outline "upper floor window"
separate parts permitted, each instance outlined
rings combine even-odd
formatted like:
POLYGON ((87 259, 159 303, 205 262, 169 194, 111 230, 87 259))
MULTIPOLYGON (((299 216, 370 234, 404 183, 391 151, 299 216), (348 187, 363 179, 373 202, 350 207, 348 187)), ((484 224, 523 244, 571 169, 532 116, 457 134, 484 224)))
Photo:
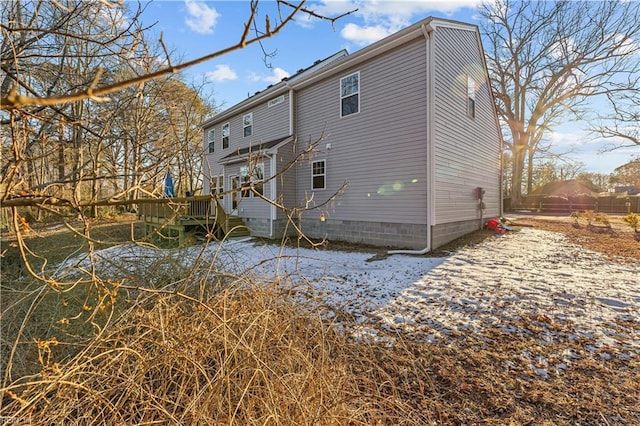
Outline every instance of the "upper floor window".
POLYGON ((474 79, 470 76, 467 76, 467 115, 471 118, 475 118, 476 110, 476 94, 478 89, 478 85, 474 79))
POLYGON ((247 137, 252 135, 253 120, 253 116, 252 113, 250 113, 243 116, 243 133, 244 137, 247 137))
POLYGON ((341 92, 341 115, 342 117, 359 112, 359 71, 348 76, 344 77, 340 80, 341 92))
POLYGON ((207 133, 208 147, 208 151, 209 153, 213 153, 215 148, 215 130, 213 129, 209 129, 207 133))
POLYGON ((242 190, 240 195, 243 197, 254 197, 256 192, 263 196, 264 192, 263 184, 264 180, 264 163, 253 163, 248 166, 242 166, 240 169, 240 177, 242 190), (252 191, 248 188, 253 187, 254 191, 252 191))
POLYGON ((325 189, 326 185, 326 164, 325 160, 320 160, 312 162, 312 189, 316 190, 321 189, 325 189))
POLYGON ((225 149, 229 147, 230 130, 230 126, 228 122, 222 126, 222 148, 225 149))

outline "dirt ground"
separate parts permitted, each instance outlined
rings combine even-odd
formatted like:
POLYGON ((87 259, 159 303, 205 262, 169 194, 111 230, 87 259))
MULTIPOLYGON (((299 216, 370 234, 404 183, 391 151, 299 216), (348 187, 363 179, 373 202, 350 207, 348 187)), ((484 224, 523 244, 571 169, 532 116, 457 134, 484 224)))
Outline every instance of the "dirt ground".
POLYGON ((640 260, 640 241, 636 240, 634 230, 622 221, 622 216, 608 216, 612 228, 600 227, 589 227, 584 219, 578 219, 577 224, 574 218, 567 217, 553 216, 509 215, 508 217, 514 224, 529 225, 537 228, 564 234, 574 243, 583 247, 609 255, 613 261, 623 261, 627 259, 633 261, 640 260))

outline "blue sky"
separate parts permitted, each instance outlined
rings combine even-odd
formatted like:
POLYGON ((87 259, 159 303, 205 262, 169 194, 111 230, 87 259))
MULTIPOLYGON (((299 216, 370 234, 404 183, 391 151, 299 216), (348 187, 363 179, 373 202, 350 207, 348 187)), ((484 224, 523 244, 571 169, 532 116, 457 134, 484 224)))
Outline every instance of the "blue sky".
MULTIPOLYGON (((339 20, 332 26, 329 22, 300 15, 277 35, 263 42, 264 51, 275 54, 267 59, 269 66, 264 63, 265 56, 260 46, 253 45, 191 68, 185 72, 187 81, 207 82, 206 87, 222 110, 229 107, 289 75, 343 49, 353 52, 427 16, 434 16, 474 23, 478 23, 474 7, 480 2, 473 0, 442 1, 424 0, 395 1, 387 0, 333 0, 313 1, 309 0, 308 8, 326 16, 336 16, 355 9, 359 10, 339 20)), ((249 2, 245 0, 230 1, 157 0, 146 5, 142 18, 145 25, 155 24, 152 30, 156 37, 162 32, 163 39, 169 50, 175 50, 183 60, 193 59, 237 43, 249 14, 249 2)), ((604 144, 582 131, 580 123, 559 126, 550 137, 556 153, 572 152, 567 155, 573 160, 583 162, 587 171, 607 173, 640 154, 640 146, 601 153, 604 144)), ((259 4, 259 23, 263 24, 265 15, 269 14, 273 24, 278 14, 275 1, 262 0, 259 4)))

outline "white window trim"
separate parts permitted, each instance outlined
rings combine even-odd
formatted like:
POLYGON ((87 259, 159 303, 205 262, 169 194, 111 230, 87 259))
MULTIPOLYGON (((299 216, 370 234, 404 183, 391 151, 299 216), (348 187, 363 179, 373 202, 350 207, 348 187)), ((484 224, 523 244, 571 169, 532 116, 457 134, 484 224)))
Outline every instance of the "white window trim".
POLYGON ((249 137, 253 135, 253 114, 251 111, 250 113, 243 115, 242 121, 243 125, 243 137, 249 137), (245 129, 249 127, 251 127, 251 133, 248 135, 245 134, 245 129), (250 119, 250 124, 246 126, 245 119, 247 117, 251 118, 250 119))
POLYGON ((230 123, 228 122, 222 125, 221 135, 222 145, 222 149, 226 149, 230 147, 230 123), (225 126, 228 130, 227 140, 227 144, 226 148, 224 145, 224 141, 225 135, 224 137, 224 132, 225 126))
POLYGON ((208 153, 213 153, 215 150, 215 129, 211 128, 212 129, 208 129, 207 134, 208 149, 208 153))
POLYGON ((466 111, 469 118, 475 119, 477 114, 477 108, 476 95, 479 86, 475 79, 469 75, 467 75, 467 84, 466 111))
MULTIPOLYGON (((258 180, 252 180, 253 172, 249 177, 249 186, 253 187, 262 182, 262 186, 263 196, 265 190, 264 179, 265 181, 264 174, 264 162, 259 162, 251 166, 247 165, 248 166, 241 166, 239 170, 238 175, 240 179, 240 185, 242 188, 244 183, 243 180, 243 169, 246 169, 248 174, 250 170, 255 171, 256 168, 262 168, 262 179, 258 180)), ((257 198, 254 193, 254 192, 248 189, 248 197, 243 196, 243 191, 240 191, 240 198, 257 198)))
POLYGON ((311 166, 311 190, 316 191, 325 190, 327 186, 327 163, 326 159, 320 159, 312 161, 311 166), (314 170, 313 165, 319 162, 323 162, 324 164, 324 173, 322 174, 314 174, 314 170), (324 177, 323 181, 324 185, 322 188, 314 188, 314 177, 316 177, 317 176, 322 176, 324 177))
POLYGON ((340 100, 339 105, 340 117, 343 118, 359 114, 361 110, 361 86, 360 71, 356 71, 344 76, 340 78, 339 83, 339 98, 340 100), (346 78, 350 77, 357 74, 358 78, 358 91, 347 96, 342 97, 342 81, 346 78), (358 108, 357 112, 351 113, 343 116, 342 105, 342 100, 347 97, 352 96, 358 94, 358 108))
POLYGON ((211 193, 220 194, 224 192, 224 174, 218 174, 220 175, 213 176, 212 179, 215 184, 215 188, 211 188, 211 193))

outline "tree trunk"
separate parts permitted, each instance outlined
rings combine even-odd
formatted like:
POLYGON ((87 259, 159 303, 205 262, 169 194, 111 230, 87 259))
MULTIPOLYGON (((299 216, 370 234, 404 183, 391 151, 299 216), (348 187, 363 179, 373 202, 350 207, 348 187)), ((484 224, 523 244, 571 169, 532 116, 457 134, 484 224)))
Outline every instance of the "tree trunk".
POLYGON ((58 147, 58 180, 62 182, 65 178, 65 154, 64 150, 65 148, 64 133, 64 129, 61 124, 59 132, 58 147))
POLYGON ((514 141, 512 162, 511 191, 511 202, 513 207, 522 207, 522 189, 524 166, 526 151, 526 146, 518 141, 519 142, 514 141))
POLYGON ((536 151, 535 150, 530 148, 528 151, 527 162, 527 194, 530 194, 532 192, 533 172, 534 156, 536 151))

